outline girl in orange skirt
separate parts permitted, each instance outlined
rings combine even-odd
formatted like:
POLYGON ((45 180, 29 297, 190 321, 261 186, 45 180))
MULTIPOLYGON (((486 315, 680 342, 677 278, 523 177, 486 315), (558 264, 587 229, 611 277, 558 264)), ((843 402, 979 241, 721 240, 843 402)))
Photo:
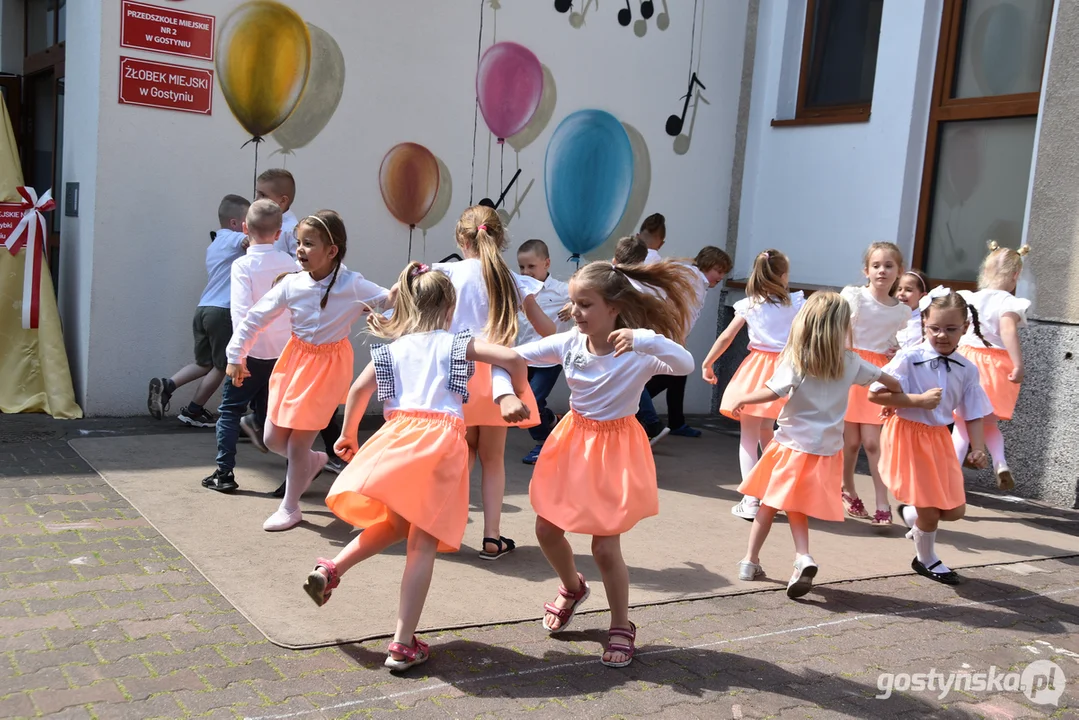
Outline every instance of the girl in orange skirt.
MULTIPOLYGON (((789 259, 777 250, 766 250, 757 256, 746 288, 747 297, 734 304, 735 317, 715 342, 702 364, 703 379, 713 385, 718 383, 712 366, 727 349, 744 326, 748 329, 750 351, 725 389, 719 411, 727 417, 738 419, 740 424, 739 462, 743 481, 747 478, 758 460, 758 452, 771 442, 776 419, 785 401, 781 398, 757 405, 736 415, 733 411, 736 398, 761 389, 776 370, 780 353, 786 345, 793 320, 805 300, 803 292, 789 293, 789 259)), ((751 522, 759 509, 759 498, 747 494, 730 511, 735 515, 751 522)))
POLYGON ((248 373, 244 362, 258 334, 283 312, 290 312, 292 334, 275 366, 269 382, 268 415, 265 427, 265 446, 288 459, 284 497, 277 511, 265 521, 263 528, 268 531, 284 531, 302 522, 299 499, 326 465, 327 453, 311 451, 313 439, 325 428, 344 399, 353 375, 353 350, 348 335, 355 320, 382 308, 388 297, 388 291, 342 266, 348 241, 342 218, 333 210, 322 210, 301 220, 297 226, 297 258, 304 272, 286 274, 250 309, 243 323, 236 328, 226 352, 229 363, 226 371, 233 384, 239 387, 248 373))
MULTIPOLYGON (((911 308, 894 297, 903 267, 902 253, 894 243, 879 242, 871 244, 865 253, 863 272, 869 282, 865 286, 845 288, 841 294, 851 307, 852 319, 853 349, 864 359, 880 367, 884 366, 898 349, 897 333, 906 327, 912 315, 911 308)), ((865 449, 875 490, 875 511, 871 519, 872 525, 889 526, 893 522, 887 487, 883 484, 878 468, 881 449, 881 427, 883 423, 880 407, 870 402, 866 388, 856 385, 851 387, 844 427, 844 471, 842 499, 847 516, 859 519, 870 518, 855 488, 854 473, 860 448, 865 449)))
MULTIPOLYGON (((501 220, 492 207, 476 206, 466 209, 456 225, 456 241, 465 258, 461 262, 439 263, 432 267, 449 275, 457 294, 457 305, 450 328, 451 332, 469 331, 476 337, 498 345, 513 346, 516 342, 518 309, 523 310, 528 320, 542 337, 555 333, 556 326, 543 312, 533 296, 544 287, 537 279, 512 273, 500 254, 509 244, 501 220)), ((496 560, 515 548, 514 541, 499 534, 506 476, 504 458, 508 426, 532 427, 538 424, 539 415, 535 399, 530 390, 517 398, 504 371, 480 362, 469 384, 469 401, 463 406, 470 460, 479 457, 484 519, 481 559, 496 560), (526 420, 510 423, 502 419, 508 415, 517 415, 521 401, 530 409, 526 420)))
MULTIPOLYGON (((1012 419, 1024 374, 1023 359, 1018 329, 1027 325, 1026 313, 1030 306, 1030 300, 1016 298, 1014 294, 1023 265, 1023 258, 1029 251, 1028 245, 1016 250, 1000 247, 992 240, 989 254, 982 264, 978 292, 960 291, 965 300, 977 310, 985 342, 981 342, 969 331, 960 341, 959 351, 979 368, 982 386, 993 405, 993 413, 983 419, 985 443, 992 458, 999 489, 1005 492, 1014 488, 1014 480, 1005 457, 1004 439, 997 421, 1012 419)), ((957 416, 952 438, 958 458, 964 458, 970 443, 966 424, 957 416)))
POLYGON ((765 575, 758 558, 777 511, 786 512, 795 547, 794 572, 787 585, 787 597, 798 598, 808 593, 819 568, 809 553, 809 517, 842 522, 845 513, 838 492, 842 483, 843 461, 843 422, 851 385, 866 386, 877 380, 898 393, 901 389, 897 381, 847 348, 851 325, 849 305, 835 292, 817 292, 808 299, 794 320, 789 340, 777 368, 764 387, 732 397, 732 412, 737 416, 745 406, 788 399, 779 414, 777 433, 738 491, 761 499, 751 531, 746 556, 739 564, 739 579, 753 580, 765 575))
MULTIPOLYGON (((940 521, 957 521, 965 515, 964 478, 947 427, 953 420, 953 414, 966 421, 973 449, 966 459, 975 467, 986 467, 981 418, 992 414, 992 406, 980 385, 978 369, 972 362, 956 352, 960 338, 968 329, 968 305, 959 294, 950 293, 932 300, 924 314, 925 343, 900 352, 884 367, 884 372, 898 378, 902 393, 875 382, 869 390, 871 402, 895 408, 884 424, 881 442, 880 472, 887 486, 901 503, 898 508, 901 519, 912 530, 907 535, 914 540, 916 554, 911 567, 919 574, 944 584, 957 584, 958 576, 941 561, 935 550, 936 531, 940 521)), ((971 308, 974 333, 980 335, 977 313, 971 308)))
MULTIPOLYGON (((514 386, 522 392, 527 388, 527 365, 512 350, 473 339, 469 332, 448 333, 457 294, 448 276, 413 261, 405 268, 399 280, 391 320, 375 314, 368 321, 373 333, 393 342, 372 347, 372 359, 349 390, 342 435, 333 448, 350 463, 334 482, 325 502, 342 521, 365 529, 332 560, 318 559, 303 588, 318 605, 324 605, 348 569, 395 543, 407 539, 406 561, 402 579, 397 627, 384 664, 393 671, 402 671, 429 659, 429 647, 414 636, 430 584, 436 551, 456 551, 460 546, 468 516, 469 470, 462 403, 469 398, 468 386, 476 361, 497 365, 512 373, 514 386), (361 448, 356 440, 359 423, 376 389, 387 421, 361 448)), ((518 403, 515 421, 528 411, 518 403)))
POLYGON ((541 548, 562 582, 557 599, 545 605, 544 628, 553 634, 564 630, 591 590, 575 565, 573 550, 564 533, 571 532, 593 535, 592 552, 601 574, 611 612, 608 644, 600 662, 613 668, 629 665, 634 655, 636 627, 629 619, 629 580, 619 538, 642 519, 659 513, 655 466, 647 436, 635 416, 645 384, 653 375, 684 375, 693 369, 693 358, 681 345, 694 297, 693 280, 688 268, 667 260, 648 265, 618 265, 596 261, 580 269, 569 282, 575 329, 515 348, 532 365, 562 364, 570 390, 571 412, 558 424, 539 455, 530 486, 530 500, 537 514, 536 533, 541 548), (663 297, 636 289, 641 285, 656 289, 663 297))

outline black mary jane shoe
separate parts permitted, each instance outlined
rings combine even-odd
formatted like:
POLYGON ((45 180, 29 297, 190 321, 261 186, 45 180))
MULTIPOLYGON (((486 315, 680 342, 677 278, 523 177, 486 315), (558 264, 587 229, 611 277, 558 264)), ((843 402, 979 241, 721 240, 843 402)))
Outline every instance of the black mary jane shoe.
POLYGON ((918 574, 940 583, 948 585, 956 585, 960 584, 960 578, 956 572, 950 570, 944 573, 934 572, 934 569, 943 563, 940 560, 927 567, 915 557, 912 561, 911 567, 918 574))

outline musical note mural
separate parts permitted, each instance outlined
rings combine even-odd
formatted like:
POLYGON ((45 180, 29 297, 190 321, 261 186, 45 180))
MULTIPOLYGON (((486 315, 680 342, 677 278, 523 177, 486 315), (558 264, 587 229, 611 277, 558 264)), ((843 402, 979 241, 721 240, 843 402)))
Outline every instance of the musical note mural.
MULTIPOLYGON (((676 154, 685 155, 689 151, 698 108, 701 102, 707 103, 700 91, 706 89, 705 85, 701 82, 696 71, 700 64, 700 53, 698 37, 698 1, 694 0, 693 19, 691 27, 689 77, 687 92, 682 98, 683 102, 681 114, 672 114, 666 119, 665 130, 668 135, 674 138, 673 149, 676 154), (686 131, 686 118, 693 100, 688 130, 686 131)), ((702 9, 700 15, 701 33, 703 36, 703 26, 704 14, 702 9)))
MULTIPOLYGON (((648 29, 648 22, 655 14, 655 0, 636 0, 639 4, 639 18, 634 22, 632 5, 630 0, 623 0, 625 6, 618 10, 617 21, 623 27, 633 26, 634 34, 638 37, 644 37, 648 29)), ((598 0, 584 0, 580 13, 573 10, 573 0, 554 0, 554 6, 556 11, 563 14, 569 13, 569 22, 572 27, 579 29, 585 24, 585 19, 589 9, 594 6, 598 7, 598 0)), ((667 0, 660 0, 663 10, 656 18, 656 27, 663 32, 670 27, 670 18, 667 0)))

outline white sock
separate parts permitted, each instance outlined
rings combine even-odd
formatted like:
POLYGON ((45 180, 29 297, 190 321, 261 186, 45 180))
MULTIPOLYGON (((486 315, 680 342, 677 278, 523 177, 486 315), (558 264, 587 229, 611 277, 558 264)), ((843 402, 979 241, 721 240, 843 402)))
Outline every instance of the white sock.
POLYGON ((909 527, 914 529, 917 518, 917 511, 915 507, 910 505, 907 505, 902 508, 902 521, 909 527))
MULTIPOLYGON (((916 549, 918 560, 928 569, 940 560, 935 551, 935 541, 936 531, 930 532, 925 532, 916 527, 913 530, 913 538, 916 549)), ((951 570, 942 563, 933 568, 932 572, 939 574, 947 573, 951 570)))

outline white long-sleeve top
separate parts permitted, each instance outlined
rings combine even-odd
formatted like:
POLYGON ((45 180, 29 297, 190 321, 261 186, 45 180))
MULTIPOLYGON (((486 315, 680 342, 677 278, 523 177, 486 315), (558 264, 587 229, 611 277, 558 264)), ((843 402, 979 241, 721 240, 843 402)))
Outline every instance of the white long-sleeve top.
MULTIPOLYGON (((1031 304, 1030 300, 1019 298, 1004 290, 985 289, 975 292, 962 290, 958 293, 978 312, 981 331, 984 338, 992 347, 1000 349, 1005 347, 1001 334, 1001 317, 1007 313, 1013 313, 1018 316, 1017 327, 1025 327, 1027 323, 1026 314, 1031 304)), ((959 342, 962 346, 986 347, 974 333, 973 322, 959 342)))
POLYGON ((906 325, 897 332, 896 338, 900 348, 905 349, 914 347, 920 344, 924 341, 924 335, 922 325, 922 314, 920 309, 916 308, 912 310, 912 314, 906 325))
MULTIPOLYGON (((244 256, 233 262, 231 269, 231 300, 230 309, 233 328, 239 328, 254 304, 269 292, 275 280, 284 273, 291 273, 300 270, 299 264, 290 256, 276 249, 275 245, 251 245, 244 256)), ((291 333, 290 318, 283 313, 271 321, 259 334, 249 352, 249 356, 260 359, 275 359, 279 357, 291 333)))
POLYGON ((687 375, 694 370, 694 361, 690 353, 679 344, 651 330, 637 329, 633 331, 633 350, 616 358, 613 352, 606 355, 595 355, 588 350, 588 337, 575 328, 516 348, 517 352, 531 365, 562 364, 571 393, 570 402, 572 409, 585 418, 601 421, 618 419, 636 414, 641 394, 647 381, 655 375, 687 375))
POLYGON ((765 352, 781 352, 786 345, 794 319, 805 301, 804 291, 790 293, 790 305, 781 305, 747 297, 735 303, 733 307, 736 316, 744 319, 749 337, 748 346, 750 350, 759 350, 765 352))
MULTIPOLYGON (((573 321, 562 322, 558 317, 559 312, 569 301, 568 284, 549 275, 543 282, 543 286, 534 296, 538 306, 545 315, 555 324, 556 332, 565 332, 573 327, 573 321)), ((542 337, 531 324, 523 310, 518 313, 518 329, 517 344, 522 345, 538 340, 542 337)))
POLYGON ((297 242, 295 230, 298 224, 298 217, 290 210, 283 212, 282 221, 281 234, 273 246, 280 251, 288 254, 294 258, 296 254, 297 242))
POLYGON ((238 363, 249 355, 257 337, 272 321, 287 310, 291 316, 291 334, 306 342, 317 345, 331 344, 347 337, 353 324, 359 319, 373 311, 381 311, 389 293, 385 288, 366 280, 358 273, 342 268, 330 292, 325 308, 320 307, 322 297, 331 282, 332 275, 316 282, 307 271, 286 276, 252 307, 244 321, 234 332, 226 351, 229 363, 238 363))
POLYGON ((897 334, 907 326, 912 314, 910 307, 897 301, 897 305, 885 305, 876 300, 867 286, 850 286, 842 289, 841 296, 850 304, 853 341, 854 348, 880 354, 885 354, 899 346, 897 334))
MULTIPOLYGON (((992 405, 980 384, 979 372, 972 362, 955 351, 945 361, 927 341, 913 348, 900 350, 895 357, 882 368, 882 372, 897 378, 905 394, 920 394, 935 388, 942 389, 941 403, 933 410, 914 408, 897 408, 898 417, 932 426, 947 426, 953 422, 953 413, 958 412, 963 419, 969 421, 978 419, 993 413, 992 405)), ((871 391, 885 390, 884 386, 878 382, 871 385, 871 391)))

